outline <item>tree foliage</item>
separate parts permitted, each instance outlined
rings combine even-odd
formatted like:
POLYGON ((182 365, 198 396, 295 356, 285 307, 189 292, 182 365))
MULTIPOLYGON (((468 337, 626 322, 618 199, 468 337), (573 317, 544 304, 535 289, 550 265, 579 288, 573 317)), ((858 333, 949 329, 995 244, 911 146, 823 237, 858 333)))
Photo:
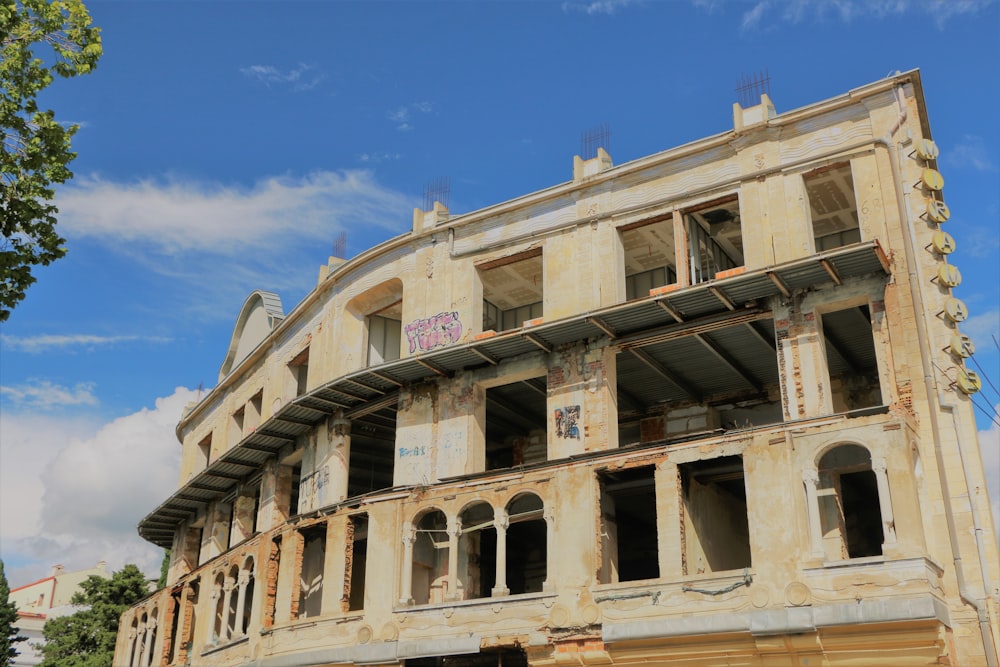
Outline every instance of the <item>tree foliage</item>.
POLYGON ((129 607, 150 594, 145 576, 135 565, 129 564, 109 578, 92 575, 81 584, 81 590, 73 595, 72 604, 86 606, 73 614, 48 620, 44 625, 43 632, 46 642, 41 648, 43 660, 39 667, 108 667, 112 665, 120 617, 129 607))
POLYGON ((26 640, 25 636, 18 636, 19 629, 16 624, 17 620, 17 605, 9 600, 10 589, 4 571, 4 564, 0 559, 0 665, 7 667, 20 652, 13 645, 26 640))
POLYGON ((90 72, 96 65, 102 53, 100 30, 91 25, 91 18, 82 0, 0 0, 0 202, 0 322, 8 318, 12 308, 24 298, 26 289, 36 280, 31 271, 37 265, 47 265, 65 255, 64 240, 55 231, 57 208, 53 203, 54 187, 73 177, 67 165, 77 156, 71 149, 71 139, 79 126, 57 123, 54 111, 39 109, 37 95, 53 82, 55 76, 72 77, 90 72))

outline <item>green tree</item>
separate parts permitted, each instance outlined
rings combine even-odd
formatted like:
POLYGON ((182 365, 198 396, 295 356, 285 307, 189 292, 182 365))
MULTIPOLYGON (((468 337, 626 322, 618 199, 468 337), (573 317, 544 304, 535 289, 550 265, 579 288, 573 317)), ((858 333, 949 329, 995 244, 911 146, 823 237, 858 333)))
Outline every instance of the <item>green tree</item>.
POLYGON ((37 265, 47 265, 65 255, 64 240, 55 231, 57 208, 53 203, 54 187, 73 177, 67 165, 77 156, 71 149, 71 139, 79 127, 57 123, 53 110, 38 109, 37 94, 52 83, 55 75, 67 78, 91 72, 102 54, 100 29, 92 26, 89 13, 81 0, 0 0, 0 197, 0 322, 9 318, 12 308, 24 298, 26 289, 36 280, 31 271, 37 265))
POLYGON ((10 589, 4 571, 4 564, 0 559, 0 665, 7 667, 20 652, 14 648, 14 644, 25 641, 26 637, 18 635, 19 629, 16 624, 17 620, 17 605, 9 600, 10 589))
POLYGON ((149 594, 147 581, 143 573, 134 565, 129 564, 108 578, 91 575, 81 585, 81 590, 73 595, 72 604, 87 606, 74 614, 47 620, 42 631, 46 642, 41 648, 43 659, 40 667, 110 667, 112 664, 120 617, 129 607, 149 594))
POLYGON ((156 586, 160 589, 165 588, 169 571, 171 555, 171 550, 166 548, 161 564, 160 576, 156 586))

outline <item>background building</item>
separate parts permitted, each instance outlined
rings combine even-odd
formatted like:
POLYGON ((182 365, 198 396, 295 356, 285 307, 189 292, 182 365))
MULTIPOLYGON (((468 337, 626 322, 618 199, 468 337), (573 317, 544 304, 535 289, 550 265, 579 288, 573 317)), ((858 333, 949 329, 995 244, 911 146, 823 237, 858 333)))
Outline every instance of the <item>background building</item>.
POLYGON ((79 609, 71 604, 72 596, 80 590, 81 583, 91 576, 110 577, 105 561, 101 561, 93 568, 69 572, 61 565, 54 566, 50 576, 32 583, 11 590, 8 599, 17 604, 19 635, 26 637, 26 641, 17 643, 14 648, 20 653, 11 664, 15 667, 39 664, 42 660, 41 654, 33 648, 35 644, 44 644, 43 626, 48 619, 74 613, 79 609))
POLYGON ((603 149, 575 159, 571 181, 472 213, 452 216, 442 204, 414 213, 413 231, 346 261, 331 258, 312 293, 286 315, 276 294, 255 291, 241 309, 216 387, 185 414, 177 430, 183 446, 180 488, 139 524, 142 536, 173 551, 168 586, 124 614, 115 664, 148 665, 519 664, 996 665, 998 560, 969 395, 980 380, 962 362, 973 350, 958 328, 968 313, 949 291, 962 278, 946 258, 953 248, 918 72, 888 77, 830 100, 778 115, 767 95, 735 107, 733 130, 616 167, 603 149))

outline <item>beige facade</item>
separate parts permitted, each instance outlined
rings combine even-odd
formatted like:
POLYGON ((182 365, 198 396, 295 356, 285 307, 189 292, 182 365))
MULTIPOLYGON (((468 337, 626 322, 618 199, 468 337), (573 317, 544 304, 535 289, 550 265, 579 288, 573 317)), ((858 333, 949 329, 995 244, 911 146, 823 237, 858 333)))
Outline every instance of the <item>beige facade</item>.
POLYGON ((255 291, 242 306, 216 388, 187 412, 176 430, 184 448, 179 488, 138 526, 146 539, 173 550, 168 586, 124 614, 116 665, 468 665, 996 665, 1000 570, 970 400, 976 379, 963 368, 970 343, 958 332, 963 309, 951 299, 951 248, 919 75, 909 71, 779 116, 766 95, 756 108, 734 107, 734 130, 615 167, 607 153, 574 161, 572 181, 473 213, 452 216, 442 205, 414 213, 413 230, 347 261, 330 259, 312 293, 286 316, 276 295, 255 291))

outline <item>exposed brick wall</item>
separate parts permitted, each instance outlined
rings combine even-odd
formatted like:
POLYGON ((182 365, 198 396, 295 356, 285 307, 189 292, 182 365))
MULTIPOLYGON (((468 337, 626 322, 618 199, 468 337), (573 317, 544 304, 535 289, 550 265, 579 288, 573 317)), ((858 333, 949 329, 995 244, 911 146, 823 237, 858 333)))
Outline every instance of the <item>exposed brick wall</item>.
POLYGON ((266 568, 265 581, 263 627, 270 627, 274 625, 276 608, 277 587, 282 539, 280 536, 270 542, 271 546, 266 568))

